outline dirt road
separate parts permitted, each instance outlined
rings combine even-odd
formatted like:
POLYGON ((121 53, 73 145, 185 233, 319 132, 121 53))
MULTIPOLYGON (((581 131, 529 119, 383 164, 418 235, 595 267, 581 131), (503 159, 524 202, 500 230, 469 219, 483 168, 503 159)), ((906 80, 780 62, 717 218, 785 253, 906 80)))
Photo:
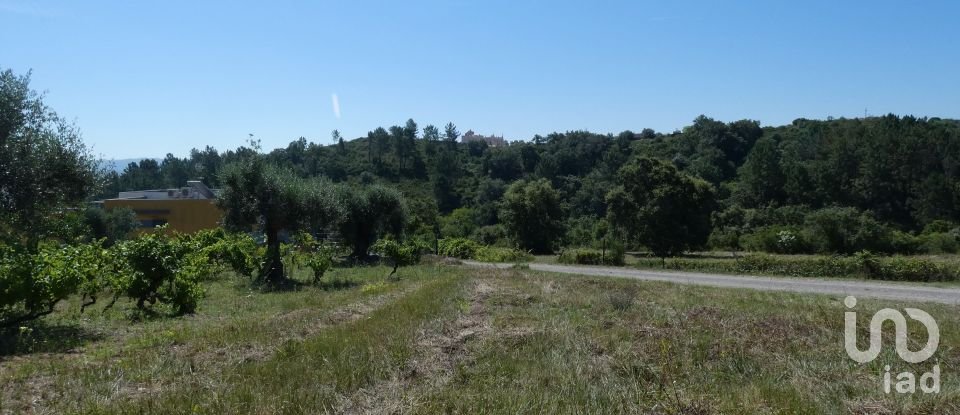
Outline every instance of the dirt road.
MULTIPOLYGON (((923 302, 932 302, 956 305, 960 304, 960 289, 845 279, 818 279, 787 277, 764 277, 685 272, 646 270, 627 268, 530 263, 530 270, 583 275, 628 278, 649 281, 659 281, 730 288, 741 288, 776 291, 824 294, 844 296, 851 295, 858 297, 923 302)), ((472 266, 508 268, 513 264, 495 264, 464 260, 464 264, 472 266)))

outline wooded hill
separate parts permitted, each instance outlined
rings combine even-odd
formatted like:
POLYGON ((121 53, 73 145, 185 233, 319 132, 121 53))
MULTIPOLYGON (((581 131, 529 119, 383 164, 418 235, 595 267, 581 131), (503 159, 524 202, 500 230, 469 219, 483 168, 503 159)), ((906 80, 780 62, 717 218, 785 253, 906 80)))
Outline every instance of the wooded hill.
MULTIPOLYGON (((486 243, 516 244, 517 234, 504 227, 504 196, 511 183, 546 180, 559 203, 555 216, 560 230, 544 236, 553 248, 591 245, 620 224, 608 222, 608 192, 622 184, 617 172, 634 157, 649 157, 668 161, 682 173, 702 179, 713 188, 710 245, 716 248, 742 248, 779 252, 854 252, 862 249, 884 252, 955 252, 960 216, 960 123, 956 120, 891 115, 861 119, 797 120, 786 126, 764 127, 751 119, 725 123, 701 115, 680 131, 662 133, 647 129, 610 134, 575 131, 548 134, 494 148, 479 140, 461 144, 455 125, 419 127, 416 122, 372 130, 367 136, 345 141, 335 132, 336 144, 323 145, 301 138, 263 155, 270 163, 290 168, 303 177, 324 176, 335 182, 384 182, 403 191, 410 213, 406 234, 426 238, 441 236, 474 238, 486 243)), ((246 146, 220 152, 213 148, 195 149, 186 159, 169 155, 159 163, 150 159, 128 165, 121 173, 111 175, 105 196, 124 190, 177 187, 189 179, 203 179, 209 186, 219 187, 218 173, 224 165, 256 152, 246 146)), ((704 244, 705 238, 691 240, 690 249, 704 244)))

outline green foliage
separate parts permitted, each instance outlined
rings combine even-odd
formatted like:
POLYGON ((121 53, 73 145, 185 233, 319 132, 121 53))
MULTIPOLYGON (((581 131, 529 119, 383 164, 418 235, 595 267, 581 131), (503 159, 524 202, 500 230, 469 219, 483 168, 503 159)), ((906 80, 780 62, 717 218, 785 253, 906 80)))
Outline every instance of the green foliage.
POLYGON ((532 260, 533 256, 529 253, 518 249, 512 248, 486 246, 470 239, 462 238, 445 238, 438 241, 439 249, 439 255, 444 256, 462 259, 472 259, 485 262, 515 262, 532 260))
POLYGON ((757 141, 747 157, 745 163, 739 168, 739 179, 736 196, 743 205, 749 207, 762 206, 773 203, 780 203, 783 199, 784 178, 781 166, 780 155, 777 142, 769 138, 762 138, 757 141))
POLYGON ((398 242, 394 240, 385 238, 377 241, 370 247, 371 251, 384 258, 388 258, 394 266, 394 273, 398 267, 415 265, 419 263, 423 247, 411 242, 398 242))
POLYGON ((480 243, 486 245, 494 245, 503 244, 507 242, 508 237, 506 228, 502 225, 499 224, 495 225, 484 226, 477 229, 471 237, 480 243))
POLYGON ((340 217, 340 206, 333 200, 333 185, 322 179, 304 179, 296 175, 292 170, 267 164, 259 155, 252 155, 245 160, 226 166, 221 173, 220 179, 224 187, 216 202, 225 211, 224 223, 233 230, 248 231, 255 226, 267 236, 267 257, 261 272, 262 279, 269 283, 278 283, 285 278, 280 250, 279 232, 283 230, 318 229, 331 225, 335 218, 340 217))
POLYGON ((624 265, 624 251, 621 249, 612 249, 605 252, 602 250, 586 248, 576 248, 563 250, 558 257, 558 262, 566 264, 597 265, 624 265))
POLYGON ((128 238, 140 225, 135 213, 132 209, 125 207, 121 207, 108 210, 100 208, 91 207, 84 210, 83 215, 84 224, 89 228, 90 238, 94 240, 105 239, 105 245, 110 246, 117 242, 128 238))
POLYGON ((195 251, 196 245, 186 238, 180 239, 165 235, 159 230, 117 245, 118 255, 128 264, 129 272, 119 275, 112 283, 116 295, 124 295, 136 301, 138 309, 145 310, 157 304, 169 305, 176 314, 192 313, 203 294, 200 282, 215 270, 209 264, 207 258, 202 251, 195 251))
POLYGON ((656 255, 662 257, 677 255, 688 249, 700 247, 706 243, 711 230, 710 217, 715 207, 714 192, 708 183, 681 173, 673 165, 661 160, 642 157, 633 160, 619 170, 617 178, 620 184, 608 193, 609 221, 624 229, 627 235, 647 247, 656 255))
POLYGON ((728 249, 734 251, 740 251, 744 246, 743 235, 746 223, 746 211, 737 205, 733 205, 723 210, 714 212, 712 217, 713 229, 708 241, 709 246, 716 249, 728 249))
POLYGON ((402 234, 407 218, 407 209, 403 197, 397 190, 379 185, 359 186, 342 186, 338 188, 336 199, 342 216, 338 222, 338 227, 340 234, 351 246, 353 250, 351 255, 356 258, 365 258, 372 243, 381 237, 389 233, 398 236, 402 234))
POLYGON ((638 266, 650 268, 664 267, 670 269, 693 271, 723 272, 741 274, 759 274, 814 278, 847 277, 894 281, 931 282, 936 281, 960 281, 960 266, 954 263, 940 262, 924 258, 896 256, 890 257, 877 256, 866 251, 862 251, 852 256, 781 256, 762 254, 750 254, 734 259, 717 259, 675 258, 664 261, 649 259, 639 259, 638 266))
POLYGON ((46 237, 57 237, 62 229, 61 220, 68 210, 78 205, 94 191, 103 173, 92 154, 82 141, 78 129, 60 117, 43 103, 42 96, 29 88, 30 75, 18 76, 9 70, 0 70, 0 241, 25 244, 28 250, 36 252, 39 243, 46 237))
POLYGON ((519 262, 534 260, 534 256, 529 253, 518 249, 512 248, 482 246, 475 250, 471 258, 478 261, 496 263, 519 262))
POLYGON ((448 215, 439 218, 441 235, 446 238, 465 238, 470 236, 477 229, 477 225, 475 221, 475 212, 469 208, 459 208, 454 210, 448 215))
POLYGON ((960 240, 957 233, 925 233, 917 238, 921 246, 921 250, 926 253, 933 254, 955 254, 960 252, 960 240))
POLYGON ((552 253, 554 248, 558 243, 564 232, 562 220, 563 216, 560 206, 560 195, 547 180, 541 179, 527 182, 519 181, 511 185, 507 190, 503 198, 501 215, 504 224, 514 241, 522 248, 537 253, 552 253))
POLYGON ((955 281, 960 280, 960 270, 946 266, 947 265, 920 258, 895 256, 884 261, 880 261, 878 267, 868 270, 868 278, 872 278, 884 280, 897 281, 932 282, 937 281, 955 281))
POLYGON ((312 235, 304 232, 300 232, 295 236, 294 249, 293 254, 299 258, 299 262, 309 268, 312 272, 314 285, 319 283, 324 274, 333 266, 336 251, 333 247, 315 239, 312 235))
POLYGON ((102 278, 109 278, 119 274, 111 255, 101 247, 100 241, 95 243, 74 245, 42 244, 35 254, 12 246, 0 245, 0 327, 4 327, 40 317, 53 311, 55 305, 69 296, 79 294, 94 301, 102 286, 102 278))
POLYGON ((333 260, 334 256, 332 250, 324 248, 321 248, 314 251, 306 253, 306 257, 304 263, 307 267, 311 269, 313 276, 313 283, 318 283, 323 276, 333 265, 333 260))
POLYGON ((825 253, 844 253, 848 254, 863 250, 878 252, 905 252, 914 249, 915 245, 906 235, 896 233, 891 229, 877 221, 870 213, 862 213, 853 208, 825 208, 811 213, 806 217, 804 227, 804 238, 814 252, 825 253))
POLYGON ((587 216, 582 216, 577 218, 572 218, 567 222, 566 229, 565 244, 573 246, 586 246, 592 244, 595 238, 596 229, 598 221, 595 217, 587 216))
MULTIPOLYGON (((714 214, 712 226, 707 220, 679 221, 642 233, 676 241, 662 244, 658 251, 683 251, 679 240, 689 239, 697 248, 707 240, 699 229, 711 227, 710 246, 736 251, 744 247, 741 238, 765 227, 790 227, 803 244, 797 248, 764 248, 776 252, 855 252, 860 249, 906 253, 924 249, 911 236, 928 227, 927 234, 951 232, 960 217, 960 183, 949 155, 960 154, 960 121, 932 118, 887 116, 862 119, 813 120, 799 119, 787 125, 760 127, 756 121, 746 120, 724 123, 701 115, 683 130, 665 134, 647 130, 639 134, 628 131, 615 135, 576 131, 536 136, 530 141, 494 147, 481 143, 458 143, 459 131, 450 123, 445 130, 425 126, 420 141, 416 123, 408 121, 389 129, 375 128, 367 137, 326 146, 298 139, 261 157, 299 177, 328 177, 339 183, 394 183, 402 191, 413 217, 396 235, 414 236, 427 242, 443 227, 442 235, 470 237, 494 244, 494 234, 480 234, 479 227, 503 225, 518 245, 544 252, 562 245, 588 246, 586 218, 611 218, 606 194, 620 186, 637 187, 616 174, 636 155, 672 161, 678 173, 704 179, 716 189, 713 196, 724 208, 723 212, 741 210, 742 222, 714 214), (556 211, 558 223, 575 228, 561 235, 539 235, 540 224, 531 225, 526 241, 516 237, 521 222, 505 214, 515 210, 505 203, 516 198, 504 196, 506 187, 546 179, 558 194, 558 203, 540 207, 556 211), (825 207, 850 208, 859 212, 852 228, 841 221, 806 224, 806 215, 825 207), (459 209, 472 209, 473 217, 463 222, 457 214, 440 223, 435 214, 447 214, 459 209), (854 231, 864 211, 878 226, 860 231, 854 231), (838 234, 821 236, 819 230, 838 224, 838 234)), ((226 166, 256 153, 245 147, 220 153, 208 147, 181 159, 169 156, 161 163, 147 159, 110 180, 117 187, 160 187, 187 177, 203 177, 215 187, 226 166)), ((702 218, 701 212, 680 212, 710 205, 710 201, 702 200, 664 209, 689 218, 702 218)), ((636 206, 667 206, 677 192, 661 192, 654 197, 635 200, 636 206)), ((365 254, 370 243, 388 232, 380 232, 354 248, 357 255, 365 254)), ((634 227, 627 221, 610 221, 615 231, 634 227)), ((637 231, 628 242, 632 245, 642 244, 637 231)))
POLYGON ((926 225, 923 229, 922 234, 943 233, 947 233, 956 230, 960 229, 955 223, 949 221, 941 220, 934 220, 926 225))
POLYGON ((743 247, 750 251, 754 251, 787 254, 793 254, 807 252, 809 251, 808 246, 804 237, 799 228, 790 226, 764 226, 742 237, 742 243, 743 247))
POLYGON ((225 235, 221 238, 203 248, 203 252, 211 262, 222 267, 228 267, 238 274, 247 277, 251 277, 262 267, 263 256, 260 249, 257 245, 255 240, 248 234, 244 233, 230 233, 225 235))
POLYGON ((446 238, 438 240, 438 255, 462 259, 470 259, 474 257, 476 253, 481 247, 481 245, 475 241, 464 238, 446 238))

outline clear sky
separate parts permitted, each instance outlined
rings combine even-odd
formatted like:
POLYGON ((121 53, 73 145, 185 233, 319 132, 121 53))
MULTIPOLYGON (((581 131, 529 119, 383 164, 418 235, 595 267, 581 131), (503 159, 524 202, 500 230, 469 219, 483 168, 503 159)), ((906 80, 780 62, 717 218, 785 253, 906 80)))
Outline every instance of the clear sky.
POLYGON ((334 128, 351 140, 376 127, 399 124, 412 117, 422 126, 453 121, 462 131, 504 135, 509 139, 529 139, 535 134, 580 129, 606 133, 648 127, 665 132, 684 127, 701 113, 725 121, 750 118, 771 126, 799 119, 894 113, 958 118, 960 109, 960 3, 947 1, 600 1, 335 1, 50 1, 0 0, 0 67, 21 73, 33 69, 32 88, 47 91, 47 102, 63 116, 76 121, 89 145, 109 158, 183 156, 192 148, 210 144, 222 151, 243 144, 250 132, 262 140, 265 150, 284 145, 300 136, 326 144, 334 128), (332 95, 339 97, 340 115, 335 114, 332 95))

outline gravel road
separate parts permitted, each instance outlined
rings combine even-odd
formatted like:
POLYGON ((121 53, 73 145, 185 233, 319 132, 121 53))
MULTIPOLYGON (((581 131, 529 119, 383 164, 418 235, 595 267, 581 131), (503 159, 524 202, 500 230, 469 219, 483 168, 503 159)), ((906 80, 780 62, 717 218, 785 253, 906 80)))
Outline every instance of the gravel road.
MULTIPOLYGON (((960 289, 950 288, 941 288, 916 284, 905 284, 843 279, 819 279, 788 277, 764 277, 685 272, 661 271, 626 268, 530 263, 529 269, 540 271, 595 276, 627 278, 648 281, 659 281, 730 288, 739 288, 848 296, 922 302, 932 302, 956 305, 960 304, 960 289)), ((497 264, 472 261, 463 261, 466 266, 508 268, 513 264, 497 264)))

